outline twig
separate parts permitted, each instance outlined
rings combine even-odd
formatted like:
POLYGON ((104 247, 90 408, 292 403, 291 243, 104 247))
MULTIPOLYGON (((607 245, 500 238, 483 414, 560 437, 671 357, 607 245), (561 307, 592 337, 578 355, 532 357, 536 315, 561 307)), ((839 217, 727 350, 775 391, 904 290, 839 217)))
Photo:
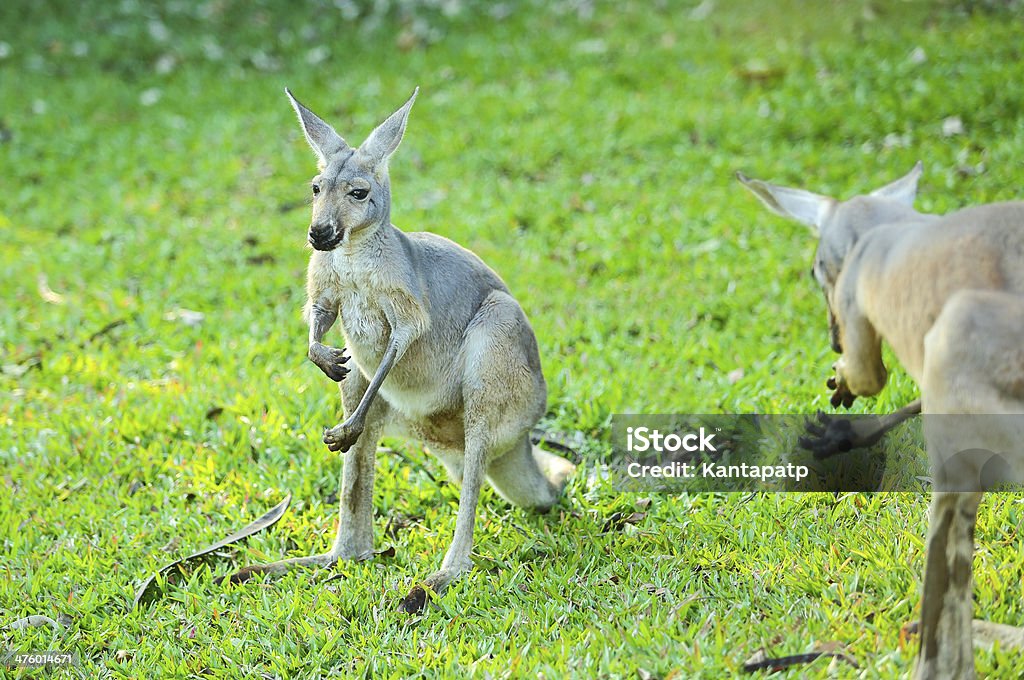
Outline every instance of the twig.
POLYGON ((858 664, 851 658, 845 654, 832 652, 816 652, 812 653, 765 659, 755 662, 744 664, 743 671, 749 673, 765 670, 775 672, 785 670, 793 666, 810 663, 821 657, 831 657, 840 659, 855 668, 859 668, 858 664))
POLYGON ((80 347, 84 347, 99 338, 107 334, 113 330, 127 323, 127 319, 120 318, 108 323, 88 337, 85 341, 80 344, 80 347))

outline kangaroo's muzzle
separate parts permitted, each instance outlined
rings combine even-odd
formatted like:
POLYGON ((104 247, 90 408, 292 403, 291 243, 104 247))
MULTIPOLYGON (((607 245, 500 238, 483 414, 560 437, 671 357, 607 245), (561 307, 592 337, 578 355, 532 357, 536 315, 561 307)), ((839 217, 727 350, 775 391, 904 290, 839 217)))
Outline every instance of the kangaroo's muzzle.
POLYGON ((308 233, 308 242, 314 249, 322 251, 329 251, 335 248, 341 243, 342 235, 332 224, 311 226, 308 233))

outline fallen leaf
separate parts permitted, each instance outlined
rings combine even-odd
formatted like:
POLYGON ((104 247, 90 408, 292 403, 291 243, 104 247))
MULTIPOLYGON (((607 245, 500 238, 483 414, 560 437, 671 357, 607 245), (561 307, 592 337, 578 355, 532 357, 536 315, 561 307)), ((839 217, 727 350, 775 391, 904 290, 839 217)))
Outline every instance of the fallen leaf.
POLYGON ((696 21, 701 21, 707 18, 711 14, 715 7, 715 0, 704 0, 699 4, 689 11, 689 19, 696 21))
POLYGON ((268 264, 276 262, 276 257, 269 253, 262 253, 246 257, 246 263, 252 265, 257 265, 268 264))
POLYGON ((591 39, 578 42, 574 50, 579 54, 586 54, 593 55, 604 54, 609 50, 607 44, 604 40, 598 39, 591 39))
POLYGON ((766 82, 778 79, 784 76, 786 72, 784 68, 779 66, 771 66, 761 60, 755 59, 749 61, 737 69, 737 74, 740 78, 749 82, 766 82))
POLYGON ((0 373, 10 376, 14 378, 19 378, 25 374, 30 370, 34 368, 41 368, 41 356, 37 355, 33 355, 25 360, 21 363, 11 363, 0 366, 0 373))
POLYGON ((396 45, 398 49, 404 52, 409 51, 418 46, 419 42, 419 39, 415 32, 407 28, 400 32, 396 39, 396 45))
POLYGON ((158 103, 162 96, 162 91, 158 88, 150 88, 143 91, 139 96, 139 103, 143 106, 149 107, 158 103))
POLYGON ((950 137, 965 134, 965 129, 962 121, 959 116, 951 116, 943 120, 942 125, 942 137, 950 137))
POLYGON ((11 630, 18 630, 49 625, 58 630, 62 628, 61 624, 57 621, 49 617, 42 615, 31 615, 17 620, 4 627, 11 630))
POLYGON ((305 58, 306 63, 313 66, 317 65, 327 60, 330 56, 330 51, 326 46, 320 45, 307 51, 305 58))
POLYGON ((291 499, 290 492, 283 500, 260 517, 242 529, 211 545, 178 560, 172 562, 160 568, 142 583, 136 592, 133 605, 134 609, 150 601, 159 594, 159 588, 154 586, 157 576, 166 572, 179 565, 183 566, 196 559, 244 539, 275 524, 285 514, 291 499))
POLYGON ((48 280, 45 274, 40 274, 37 280, 37 286, 38 292, 43 301, 50 304, 64 304, 65 300, 64 296, 53 291, 48 284, 48 280))
POLYGON ((165 313, 163 318, 167 321, 178 321, 190 327, 196 327, 200 325, 205 318, 204 314, 200 312, 183 308, 179 308, 165 313))

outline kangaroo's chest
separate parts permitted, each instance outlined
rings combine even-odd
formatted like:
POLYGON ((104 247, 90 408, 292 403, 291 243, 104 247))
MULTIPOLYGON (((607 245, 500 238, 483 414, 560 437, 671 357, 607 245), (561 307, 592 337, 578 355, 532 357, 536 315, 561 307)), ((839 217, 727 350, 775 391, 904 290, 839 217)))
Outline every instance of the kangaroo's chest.
POLYGON ((383 353, 390 335, 390 327, 384 307, 385 300, 369 291, 353 287, 344 287, 340 292, 338 301, 340 322, 349 349, 358 360, 377 361, 383 353))
MULTIPOLYGON (((432 370, 426 368, 431 364, 424 358, 422 346, 417 342, 408 348, 403 358, 393 366, 380 390, 380 397, 408 417, 419 417, 436 411, 439 407, 449 404, 456 397, 448 393, 455 382, 438 381, 432 370)), ((371 297, 357 291, 341 296, 339 300, 341 324, 348 350, 361 373, 369 380, 375 374, 385 353, 391 334, 391 327, 384 310, 385 299, 371 297)))

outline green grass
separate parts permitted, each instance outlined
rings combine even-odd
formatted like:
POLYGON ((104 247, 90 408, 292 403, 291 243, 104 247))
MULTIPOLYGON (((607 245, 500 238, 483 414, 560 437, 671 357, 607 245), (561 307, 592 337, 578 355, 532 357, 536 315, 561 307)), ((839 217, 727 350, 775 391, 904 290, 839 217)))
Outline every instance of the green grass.
MULTIPOLYGON (((81 656, 74 675, 94 676, 623 677, 730 677, 759 647, 781 656, 839 642, 862 666, 830 672, 824 660, 776 677, 891 677, 910 672, 916 647, 899 648, 899 629, 917 616, 927 498, 920 494, 653 496, 641 523, 602 533, 609 516, 644 505, 598 475, 612 413, 803 413, 826 407, 830 363, 823 304, 807 272, 815 244, 804 228, 769 215, 733 179, 734 170, 843 197, 875 187, 925 161, 918 206, 931 212, 1019 196, 1024 179, 1024 74, 1017 12, 968 12, 958 3, 717 2, 704 20, 690 17, 691 4, 597 1, 590 13, 569 2, 508 4, 501 20, 476 2, 452 18, 435 9, 349 22, 331 2, 173 2, 158 10, 129 0, 115 3, 2 3, 0 12, 0 487, 0 624, 34 613, 63 619, 67 628, 0 632, 0 649, 64 649, 81 656), (377 544, 395 546, 395 557, 222 589, 211 581, 235 565, 321 551, 333 538, 340 459, 319 443, 319 432, 341 415, 336 389, 306 358, 302 319, 308 181, 316 169, 282 91, 286 85, 355 144, 420 85, 406 139, 391 165, 396 226, 442 233, 475 251, 504 277, 535 325, 549 387, 549 426, 586 436, 588 461, 550 516, 530 516, 485 490, 477 519, 476 568, 415 619, 394 611, 409 584, 435 569, 453 533, 457 492, 424 452, 400 441, 378 457, 377 544), (289 492, 296 498, 283 521, 184 581, 146 611, 129 611, 134 587, 159 565, 233 532, 289 492), (959 115, 965 134, 943 138, 943 120, 959 115), (186 324, 179 310, 202 312, 200 324, 186 324)), ((1024 622, 1020 496, 987 496, 978 524, 977 614, 1006 624, 1024 622)), ((887 391, 853 410, 885 412, 917 396, 911 380, 894 367, 887 391)), ((1019 677, 1024 660, 999 650, 977 655, 982 676, 1019 677)), ((919 440, 895 437, 890 455, 923 455, 919 440)))

